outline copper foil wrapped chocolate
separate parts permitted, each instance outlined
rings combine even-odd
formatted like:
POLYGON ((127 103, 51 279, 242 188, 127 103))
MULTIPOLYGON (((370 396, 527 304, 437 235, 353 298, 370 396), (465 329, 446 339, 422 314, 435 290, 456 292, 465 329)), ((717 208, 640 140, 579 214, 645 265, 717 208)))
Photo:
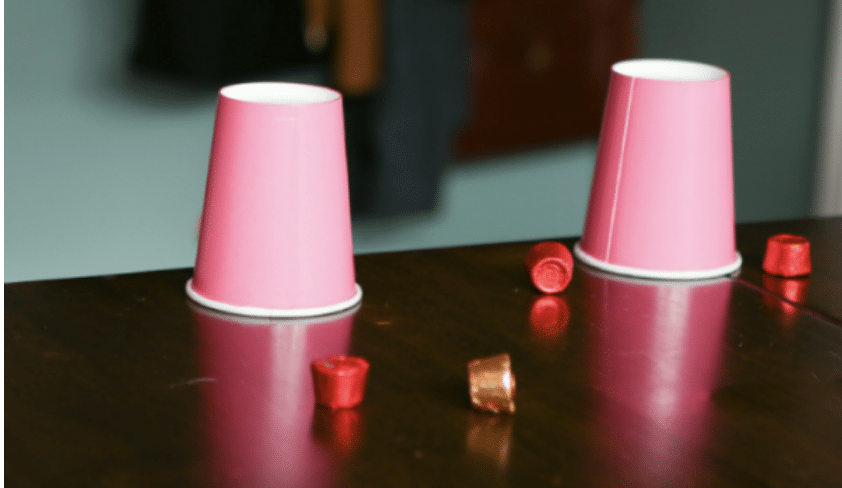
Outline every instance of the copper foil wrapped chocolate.
POLYGON ((804 276, 810 274, 811 270, 810 243, 805 237, 788 234, 780 234, 768 238, 762 269, 767 273, 775 276, 788 277, 804 276))
POLYGON ((515 413, 515 407, 514 399, 516 382, 511 369, 511 361, 508 352, 498 355, 474 360, 468 363, 469 391, 472 404, 475 409, 495 413, 515 413))
POLYGON ((313 362, 311 366, 315 390, 316 402, 331 409, 350 408, 360 404, 363 400, 369 365, 368 361, 360 357, 336 355, 313 362))
POLYGON ((573 273, 573 259, 569 250, 562 243, 548 241, 539 243, 531 248, 525 259, 526 267, 532 281, 536 288, 545 293, 558 293, 564 290, 571 281, 573 273))

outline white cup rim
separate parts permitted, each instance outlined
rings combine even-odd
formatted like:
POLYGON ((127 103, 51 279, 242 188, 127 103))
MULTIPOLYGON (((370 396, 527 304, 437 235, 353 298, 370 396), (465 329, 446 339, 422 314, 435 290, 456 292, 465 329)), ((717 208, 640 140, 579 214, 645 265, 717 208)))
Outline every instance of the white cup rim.
POLYGON ((720 275, 707 278, 689 279, 681 279, 677 278, 673 279, 642 277, 612 272, 586 264, 584 260, 580 260, 578 264, 582 272, 591 276, 632 285, 654 287, 660 286, 677 287, 695 287, 712 285, 716 285, 732 281, 732 278, 739 276, 739 268, 730 274, 720 275))
POLYGON ((306 326, 333 322, 353 315, 357 313, 361 307, 361 301, 349 308, 340 311, 322 315, 295 317, 266 317, 238 315, 213 309, 200 304, 194 300, 190 300, 188 306, 193 310, 202 315, 231 322, 244 326, 306 326))
POLYGON ((670 270, 649 269, 607 262, 588 254, 581 246, 581 240, 575 244, 573 254, 582 262, 590 267, 616 274, 639 278, 663 280, 679 280, 683 281, 707 279, 729 275, 739 270, 742 265, 742 258, 740 253, 735 251, 733 262, 714 268, 704 269, 670 270))
POLYGON ((694 82, 701 81, 712 81, 729 77, 728 71, 716 66, 699 62, 674 59, 631 59, 615 63, 612 67, 612 71, 625 76, 658 81, 694 82))
POLYGON ((340 99, 340 93, 332 89, 320 86, 299 83, 283 82, 249 82, 226 86, 220 89, 219 96, 248 103, 276 105, 309 105, 327 103, 340 99))
POLYGON ((194 301, 203 306, 230 314, 255 317, 270 318, 293 318, 308 317, 331 314, 350 308, 357 304, 362 299, 362 288, 355 283, 355 294, 349 299, 336 303, 322 306, 303 308, 280 309, 243 305, 236 305, 216 300, 203 296, 192 287, 192 277, 186 284, 187 295, 194 301))

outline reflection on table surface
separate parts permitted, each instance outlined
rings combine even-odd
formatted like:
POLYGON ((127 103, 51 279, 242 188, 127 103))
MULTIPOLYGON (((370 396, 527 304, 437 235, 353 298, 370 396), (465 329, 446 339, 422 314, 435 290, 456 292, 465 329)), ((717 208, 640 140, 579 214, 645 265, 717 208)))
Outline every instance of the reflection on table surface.
MULTIPOLYGON (((576 467, 542 473, 551 485, 557 482, 605 486, 683 486, 708 482, 719 470, 709 456, 723 440, 722 429, 733 412, 735 398, 748 403, 735 409, 752 411, 750 395, 756 387, 733 381, 742 374, 733 357, 747 347, 746 333, 734 328, 734 281, 727 278, 688 282, 634 279, 603 273, 580 265, 571 293, 556 295, 524 294, 520 311, 525 334, 510 345, 517 351, 523 343, 536 350, 546 365, 569 360, 581 361, 578 379, 563 370, 538 369, 516 354, 515 371, 519 378, 519 413, 509 416, 470 411, 461 382, 453 387, 449 406, 423 392, 413 392, 414 380, 383 368, 393 357, 386 351, 365 354, 375 358, 370 378, 374 392, 360 408, 332 411, 315 406, 309 364, 319 357, 372 347, 362 343, 362 330, 375 328, 395 338, 419 330, 388 319, 389 310, 368 308, 360 319, 358 311, 296 323, 245 319, 194 309, 203 377, 216 379, 201 384, 208 470, 215 484, 237 486, 276 483, 299 486, 365 485, 378 477, 367 471, 381 462, 392 464, 409 463, 412 478, 479 486, 509 486, 523 476, 525 457, 546 456, 549 460, 572 448, 576 467), (555 398, 544 406, 535 391, 560 382, 583 388, 581 397, 555 398), (538 451, 527 440, 542 431, 549 432, 558 444, 538 451), (537 417, 536 408, 551 405, 558 411, 537 417), (467 463, 455 473, 441 463, 467 463), (568 433, 562 425, 575 422, 581 430, 568 433), (408 452, 401 456, 394 448, 403 443, 408 452), (580 413, 572 416, 562 410, 571 406, 580 413), (580 297, 571 308, 570 295, 580 297)), ((796 342, 805 317, 766 296, 754 298, 770 340, 796 342)), ((420 351, 403 350, 405 361, 425 361, 423 345, 420 351)), ((431 327, 429 341, 448 340, 431 327)), ((406 480, 403 475, 383 481, 406 480)), ((804 387, 795 379, 792 388, 804 387)))
POLYGON ((793 309, 808 310, 821 316, 827 320, 842 324, 842 256, 840 245, 842 241, 842 217, 834 217, 784 222, 773 222, 744 224, 737 227, 737 236, 738 246, 744 258, 744 264, 737 281, 768 293, 773 298, 781 298, 790 302, 788 307, 782 307, 792 320, 793 309), (781 233, 800 235, 809 240, 812 263, 812 272, 806 277, 791 279, 773 277, 761 271, 768 238, 781 233))
POLYGON ((193 306, 200 362, 201 407, 209 485, 216 486, 322 486, 330 484, 341 460, 336 454, 352 450, 358 441, 362 420, 357 409, 334 411, 316 406, 310 366, 313 361, 335 354, 347 354, 354 315, 358 307, 346 312, 307 320, 257 319, 224 314, 193 306))
POLYGON ((737 277, 691 282, 628 279, 577 266, 569 287, 558 295, 542 295, 532 288, 522 262, 533 242, 356 256, 357 280, 366 292, 361 306, 346 313, 300 321, 250 319, 217 313, 191 304, 182 292, 191 269, 6 285, 5 294, 6 481, 17 486, 587 486, 842 486, 842 325, 831 317, 835 288, 825 288, 841 262, 839 248, 819 239, 810 281, 764 281, 751 264, 761 256, 767 232, 800 232, 784 224, 741 233, 746 264, 737 277), (338 352, 365 357, 371 364, 364 403, 353 409, 334 411, 315 406, 310 362, 338 352), (472 411, 468 393, 467 362, 508 351, 517 383, 515 415, 494 415, 472 411))
POLYGON ((593 386, 600 394, 596 407, 598 419, 595 451, 608 455, 602 462, 615 463, 616 483, 632 482, 641 486, 689 486, 697 482, 698 462, 705 445, 711 407, 710 401, 722 353, 722 341, 727 321, 732 282, 726 278, 700 282, 648 281, 615 277, 581 268, 587 298, 587 319, 591 327, 593 351, 591 374, 593 386))

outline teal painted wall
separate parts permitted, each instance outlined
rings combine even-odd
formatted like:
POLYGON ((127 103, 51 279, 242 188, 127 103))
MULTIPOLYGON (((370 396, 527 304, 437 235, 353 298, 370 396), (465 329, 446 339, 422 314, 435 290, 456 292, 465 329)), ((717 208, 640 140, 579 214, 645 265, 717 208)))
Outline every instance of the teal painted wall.
POLYGON ((826 0, 708 0, 699 2, 670 0, 645 0, 642 5, 643 47, 647 57, 671 57, 697 60, 721 66, 731 72, 735 178, 735 201, 738 221, 759 221, 803 217, 810 213, 816 157, 818 120, 829 4, 826 0))
MULTIPOLYGON (((201 207, 215 104, 214 98, 170 93, 159 87, 140 85, 125 77, 124 67, 134 28, 135 1, 17 0, 5 4, 5 282, 128 272, 191 266, 195 255, 195 226, 201 207)), ((769 2, 743 0, 706 2, 704 8, 687 2, 649 0, 642 5, 645 55, 679 57, 717 63, 733 74, 737 202, 739 221, 807 216, 811 180, 825 1, 805 0, 790 9, 784 0, 769 2)), ((448 169, 441 191, 439 208, 430 214, 354 222, 354 241, 356 253, 579 235, 582 229, 596 144, 586 143, 516 155, 448 169)))

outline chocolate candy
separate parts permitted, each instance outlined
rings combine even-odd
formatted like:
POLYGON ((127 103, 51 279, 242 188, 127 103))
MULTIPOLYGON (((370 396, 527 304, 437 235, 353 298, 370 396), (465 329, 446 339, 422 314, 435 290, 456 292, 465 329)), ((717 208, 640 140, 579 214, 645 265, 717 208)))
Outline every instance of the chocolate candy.
POLYGON ((468 363, 469 387, 470 396, 473 407, 479 410, 495 413, 515 413, 515 407, 514 398, 516 382, 511 370, 511 361, 508 352, 495 356, 473 360, 468 363))
POLYGON ((571 281, 573 273, 573 259, 569 250, 562 243, 547 241, 533 246, 527 254, 525 261, 526 267, 532 281, 536 288, 545 293, 558 293, 564 290, 571 281))
POLYGON ((780 234, 768 238, 762 269, 767 273, 774 276, 789 277, 803 276, 811 273, 810 243, 805 237, 788 234, 780 234))
POLYGON ((360 357, 336 355, 313 362, 311 366, 315 390, 316 402, 331 409, 350 408, 360 404, 363 400, 369 365, 368 361, 360 357))

